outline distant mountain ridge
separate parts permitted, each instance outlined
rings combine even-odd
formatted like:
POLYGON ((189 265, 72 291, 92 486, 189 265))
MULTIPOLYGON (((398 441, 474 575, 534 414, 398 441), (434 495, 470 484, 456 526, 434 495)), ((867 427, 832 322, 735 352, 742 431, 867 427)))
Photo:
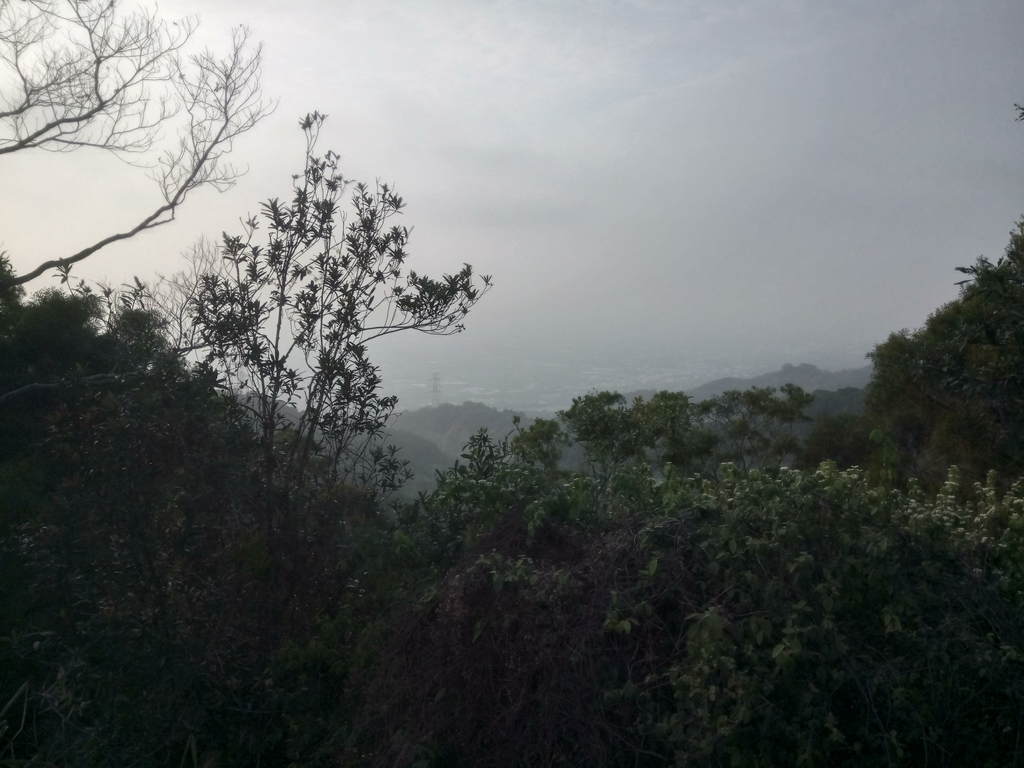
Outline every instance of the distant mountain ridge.
POLYGON ((874 366, 869 365, 859 368, 832 372, 823 370, 811 364, 792 365, 787 363, 779 370, 749 378, 726 378, 718 379, 695 388, 688 392, 693 400, 699 401, 714 397, 730 390, 744 390, 754 387, 771 387, 778 388, 786 384, 794 384, 809 392, 817 390, 834 391, 847 388, 863 388, 869 383, 874 366))
MULTIPOLYGON (((839 390, 853 388, 862 389, 869 383, 874 367, 870 365, 859 368, 833 372, 821 369, 811 364, 802 364, 796 365, 786 364, 781 369, 749 378, 729 377, 714 380, 693 388, 685 390, 693 402, 700 402, 732 390, 744 391, 753 387, 772 387, 777 389, 786 384, 794 384, 809 392, 822 391, 834 392, 839 390)), ((638 396, 648 399, 659 390, 645 389, 623 393, 628 403, 638 396)))

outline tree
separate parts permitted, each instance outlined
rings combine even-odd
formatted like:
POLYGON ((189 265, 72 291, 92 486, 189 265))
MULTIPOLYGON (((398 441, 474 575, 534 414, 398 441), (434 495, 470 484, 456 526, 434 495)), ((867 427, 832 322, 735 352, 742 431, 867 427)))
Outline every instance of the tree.
POLYGON ((633 409, 627 406, 624 396, 616 392, 601 391, 574 398, 570 409, 559 412, 558 416, 567 427, 573 439, 583 447, 585 463, 590 471, 603 485, 617 469, 633 459, 642 456, 647 445, 646 436, 640 425, 633 417, 633 409))
POLYGON ((873 463, 877 452, 876 445, 870 438, 872 431, 865 416, 855 413, 844 412, 824 415, 815 419, 802 448, 798 463, 801 468, 814 470, 823 462, 829 460, 834 461, 838 469, 847 469, 854 466, 866 469, 873 463))
POLYGON ((731 462, 743 470, 781 465, 798 452, 800 441, 794 430, 795 423, 808 420, 804 412, 813 400, 813 396, 794 384, 785 384, 777 397, 775 388, 751 388, 745 391, 730 391, 701 403, 699 411, 705 426, 714 436, 713 466, 709 468, 713 475, 719 463, 731 462))
POLYGON ((662 391, 652 396, 649 402, 637 397, 633 406, 634 420, 640 425, 650 452, 649 457, 663 469, 666 464, 672 464, 678 471, 686 473, 700 471, 710 454, 714 444, 714 436, 702 422, 699 404, 693 404, 685 393, 662 391))
POLYGON ((220 269, 201 274, 187 304, 198 345, 251 412, 263 454, 262 481, 285 494, 278 498, 287 508, 289 489, 353 482, 387 492, 395 488, 396 460, 379 445, 383 429, 397 401, 379 394, 379 370, 367 359, 367 345, 375 339, 398 332, 414 330, 438 336, 462 331, 462 320, 491 284, 485 275, 482 290, 476 286, 470 265, 437 281, 406 269, 409 229, 391 224, 405 203, 384 183, 373 190, 361 183, 353 186, 351 220, 340 213, 339 202, 349 183, 339 174, 337 153, 316 154, 315 147, 325 116, 313 112, 299 123, 306 136, 306 162, 289 204, 273 199, 264 204, 262 216, 250 219, 242 236, 225 236, 220 269), (258 243, 261 222, 267 226, 266 246, 258 243))
POLYGON ((232 186, 240 172, 223 160, 237 138, 255 126, 272 108, 260 91, 262 46, 249 49, 249 32, 243 27, 234 32, 230 52, 223 58, 208 50, 182 58, 183 50, 197 27, 194 18, 170 23, 148 10, 124 11, 116 0, 0 0, 0 133, 0 156, 33 149, 65 152, 85 148, 102 149, 149 168, 163 200, 140 221, 64 257, 47 260, 21 275, 0 275, 4 284, 23 285, 52 268, 63 271, 109 245, 173 221, 177 210, 196 189, 210 187, 222 191, 232 186), (160 141, 165 127, 177 127, 176 140, 160 141))
POLYGON ((808 420, 804 412, 814 398, 797 386, 788 383, 777 396, 775 388, 754 388, 744 391, 731 391, 694 405, 684 392, 658 392, 647 401, 638 396, 629 407, 621 394, 608 392, 591 393, 574 399, 571 408, 558 414, 574 441, 582 445, 587 470, 604 485, 621 467, 644 464, 663 470, 668 463, 683 474, 701 473, 716 478, 719 465, 729 461, 743 470, 781 465, 799 452, 800 441, 795 429, 796 423, 808 420))
POLYGON ((319 665, 310 640, 325 627, 342 627, 329 652, 344 661, 354 614, 395 587, 394 573, 379 550, 392 551, 386 530, 394 518, 380 514, 376 496, 393 488, 402 464, 379 438, 396 399, 383 396, 366 345, 374 339, 401 330, 454 334, 490 282, 478 287, 470 266, 436 281, 406 269, 408 230, 393 224, 404 202, 387 186, 348 185, 337 170, 337 154, 314 151, 324 117, 314 113, 301 122, 306 135, 305 164, 290 201, 269 200, 240 236, 226 236, 220 251, 198 247, 190 272, 153 294, 140 284, 122 291, 53 288, 23 300, 24 290, 10 282, 0 290, 0 431, 16 440, 0 454, 0 571, 0 619, 22 638, 0 648, 0 691, 23 690, 33 732, 7 731, 0 712, 0 751, 60 765, 91 752, 117 764, 147 764, 197 742, 200 754, 224 750, 243 755, 237 764, 286 763, 285 744, 296 742, 284 710, 308 712, 338 693, 309 683, 308 672, 343 681, 345 664, 319 665), (269 688, 283 669, 284 652, 300 668, 292 689, 269 688), (206 359, 192 365, 181 342, 199 346, 206 359), (342 214, 345 190, 353 192, 350 216, 342 214))
POLYGON ((1024 300, 1024 218, 1016 224, 1003 257, 994 262, 982 257, 972 266, 959 269, 967 275, 958 298, 935 311, 921 329, 894 334, 873 350, 874 374, 867 392, 868 415, 895 443, 903 474, 918 477, 934 488, 942 481, 949 464, 956 464, 970 481, 981 481, 992 468, 1011 478, 1024 470, 1024 300))
POLYGON ((537 418, 527 429, 520 429, 520 418, 517 414, 513 419, 518 432, 513 438, 511 446, 517 458, 529 464, 538 464, 544 471, 547 477, 553 479, 559 476, 559 466, 565 449, 571 445, 571 439, 562 429, 558 421, 551 419, 537 418))

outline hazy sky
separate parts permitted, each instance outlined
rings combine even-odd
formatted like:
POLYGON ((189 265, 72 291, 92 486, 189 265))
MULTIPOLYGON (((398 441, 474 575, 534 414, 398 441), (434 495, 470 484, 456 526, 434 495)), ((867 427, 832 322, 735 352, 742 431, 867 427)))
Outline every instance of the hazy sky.
MULTIPOLYGON (((376 351, 387 380, 412 406, 429 397, 430 376, 437 370, 449 400, 467 392, 499 404, 571 380, 568 386, 631 386, 807 362, 835 368, 861 365, 864 353, 893 330, 921 325, 931 310, 956 295, 954 267, 1001 254, 1013 223, 1024 211, 1024 124, 1014 122, 1014 102, 1024 102, 1024 1, 933 2, 565 0, 561 2, 396 2, 167 0, 159 6, 167 17, 199 13, 203 43, 223 47, 233 25, 246 24, 265 45, 265 91, 280 100, 276 113, 240 142, 235 159, 252 170, 232 192, 199 194, 172 225, 96 256, 75 269, 82 277, 120 280, 175 270, 180 252, 202 234, 217 237, 269 196, 287 196, 291 175, 301 170, 303 146, 296 119, 314 108, 329 115, 321 146, 339 151, 347 177, 393 182, 408 203, 403 222, 413 227, 410 267, 430 273, 456 270, 465 261, 494 276, 495 288, 469 316, 467 333, 450 339, 398 338, 376 351)), ((19 268, 72 252, 128 222, 156 201, 156 191, 137 171, 105 155, 22 153, 0 159, 0 239, 19 268)))

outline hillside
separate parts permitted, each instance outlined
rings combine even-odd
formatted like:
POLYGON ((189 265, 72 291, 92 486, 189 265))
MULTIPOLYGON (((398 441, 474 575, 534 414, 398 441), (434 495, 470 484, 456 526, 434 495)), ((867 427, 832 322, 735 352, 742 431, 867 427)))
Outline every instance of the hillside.
POLYGON ((400 499, 409 500, 415 498, 421 491, 432 492, 436 483, 436 472, 448 469, 454 464, 457 454, 450 455, 444 452, 431 440, 405 430, 391 430, 386 442, 399 448, 399 458, 408 462, 408 469, 413 473, 413 477, 403 485, 398 495, 400 499))
POLYGON ((402 413, 395 417, 391 432, 402 431, 414 434, 431 441, 445 454, 455 457, 459 455, 470 437, 482 428, 486 428, 493 438, 500 439, 514 430, 513 419, 517 414, 521 416, 523 428, 527 427, 534 420, 511 410, 499 410, 477 402, 467 401, 460 405, 446 403, 433 407, 428 407, 402 413))
MULTIPOLYGON (((434 490, 437 471, 451 468, 458 459, 470 437, 484 427, 494 439, 503 438, 512 431, 515 412, 508 410, 501 411, 477 402, 467 401, 460 405, 447 403, 434 407, 427 407, 401 413, 393 420, 386 442, 399 448, 399 457, 407 462, 413 477, 403 487, 398 495, 400 499, 412 499, 422 491, 434 490)), ((521 416, 523 428, 532 423, 532 418, 521 416)))

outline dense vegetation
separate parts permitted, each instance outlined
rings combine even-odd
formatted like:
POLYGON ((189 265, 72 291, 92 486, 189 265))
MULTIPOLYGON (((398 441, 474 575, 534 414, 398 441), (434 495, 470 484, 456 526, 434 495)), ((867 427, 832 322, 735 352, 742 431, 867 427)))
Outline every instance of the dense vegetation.
POLYGON ((484 291, 469 266, 436 281, 407 269, 409 230, 393 223, 404 204, 389 186, 351 185, 338 174, 336 154, 315 151, 323 115, 305 117, 306 162, 290 201, 270 200, 240 233, 194 250, 191 270, 159 285, 95 290, 64 275, 64 287, 26 295, 6 258, 0 265, 0 766, 735 766, 1024 766, 1024 220, 1014 229, 1004 257, 968 266, 960 297, 937 311, 920 331, 896 333, 874 350, 869 386, 814 396, 793 385, 724 391, 698 402, 680 392, 583 394, 555 418, 510 419, 497 434, 482 430, 470 438, 458 462, 407 496, 408 466, 386 438, 397 401, 385 394, 369 353, 374 339, 395 332, 455 333, 484 291))

